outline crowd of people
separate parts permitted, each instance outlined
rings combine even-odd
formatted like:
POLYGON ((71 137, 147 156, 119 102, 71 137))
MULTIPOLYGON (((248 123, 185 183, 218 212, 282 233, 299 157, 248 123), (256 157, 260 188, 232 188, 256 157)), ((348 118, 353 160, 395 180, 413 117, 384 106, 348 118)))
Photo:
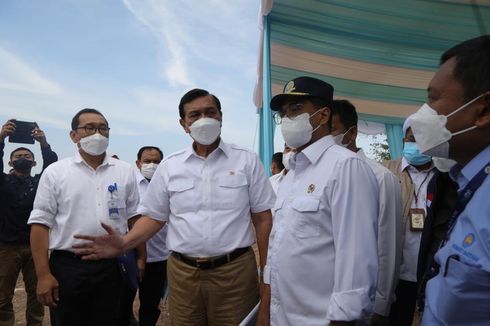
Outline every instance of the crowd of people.
MULTIPOLYGON (((32 150, 22 146, 10 152, 10 172, 1 174, 0 187, 0 326, 15 325, 12 301, 18 276, 22 272, 27 294, 26 325, 43 325, 44 306, 50 307, 51 325, 155 325, 160 315, 159 305, 168 283, 168 309, 171 325, 413 325, 488 325, 490 321, 490 178, 490 41, 490 34, 458 44, 441 55, 440 66, 428 86, 428 101, 403 123, 403 157, 380 163, 370 159, 356 144, 358 117, 354 104, 335 95, 334 85, 312 77, 298 77, 286 83, 282 93, 274 96, 269 104, 285 141, 283 152, 273 155, 270 180, 256 153, 224 141, 221 136, 222 110, 219 98, 203 89, 193 89, 183 95, 178 106, 181 127, 192 139, 189 147, 167 156, 157 146, 144 146, 137 153, 136 167, 108 155, 110 128, 105 116, 97 109, 82 109, 72 118, 70 137, 76 148, 74 155, 60 160, 50 147, 43 131, 36 127, 31 136, 40 144, 44 167, 39 175, 30 175, 36 163, 32 150), (138 288, 140 304, 137 322, 133 315, 133 304, 138 288)), ((0 132, 0 150, 3 160, 4 140, 16 132, 16 119, 6 121, 0 132)))

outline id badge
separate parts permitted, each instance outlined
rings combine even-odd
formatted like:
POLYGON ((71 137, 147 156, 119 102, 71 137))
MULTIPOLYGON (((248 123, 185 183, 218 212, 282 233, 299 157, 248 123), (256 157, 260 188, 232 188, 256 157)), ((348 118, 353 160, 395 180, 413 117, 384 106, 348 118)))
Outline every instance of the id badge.
POLYGON ((419 208, 417 209, 412 208, 409 212, 410 222, 410 227, 411 231, 422 231, 424 227, 425 214, 424 210, 419 208))
POLYGON ((118 205, 117 200, 113 199, 110 199, 108 202, 109 218, 112 219, 117 219, 120 217, 118 205))

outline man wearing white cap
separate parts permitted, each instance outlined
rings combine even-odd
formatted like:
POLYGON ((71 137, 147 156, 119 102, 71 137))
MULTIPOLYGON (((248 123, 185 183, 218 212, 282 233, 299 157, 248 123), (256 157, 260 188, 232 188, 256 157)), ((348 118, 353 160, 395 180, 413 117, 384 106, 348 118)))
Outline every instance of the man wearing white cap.
POLYGON ((403 227, 405 231, 402 234, 403 239, 402 262, 400 269, 399 283, 395 292, 396 300, 392 306, 390 314, 390 324, 403 326, 412 324, 416 304, 417 292, 417 267, 418 255, 423 227, 426 215, 427 197, 427 187, 431 179, 435 172, 431 157, 420 153, 411 129, 411 117, 408 117, 403 124, 404 141, 403 156, 399 159, 384 162, 384 165, 400 179, 402 191, 403 213, 403 227))

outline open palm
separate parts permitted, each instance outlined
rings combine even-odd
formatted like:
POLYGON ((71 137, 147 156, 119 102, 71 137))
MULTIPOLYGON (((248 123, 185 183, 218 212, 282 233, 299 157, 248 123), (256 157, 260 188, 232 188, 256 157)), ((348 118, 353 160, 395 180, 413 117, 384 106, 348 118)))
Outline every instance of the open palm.
POLYGON ((85 243, 74 245, 75 253, 83 256, 82 259, 87 260, 96 260, 110 258, 114 258, 123 254, 123 237, 109 225, 101 223, 102 227, 107 231, 107 234, 99 236, 83 235, 75 235, 75 239, 88 240, 85 243))

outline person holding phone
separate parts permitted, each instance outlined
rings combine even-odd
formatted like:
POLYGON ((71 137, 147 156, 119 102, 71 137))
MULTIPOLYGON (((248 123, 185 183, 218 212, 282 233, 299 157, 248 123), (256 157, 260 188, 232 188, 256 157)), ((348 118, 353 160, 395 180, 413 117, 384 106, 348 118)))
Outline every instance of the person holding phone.
MULTIPOLYGON (((25 147, 19 147, 12 151, 8 165, 12 168, 12 172, 4 173, 3 158, 6 137, 14 135, 18 127, 15 119, 10 119, 2 127, 0 133, 0 168, 1 172, 0 179, 0 306, 0 324, 5 325, 14 325, 15 320, 12 302, 16 284, 20 271, 22 271, 27 296, 26 319, 27 325, 42 325, 44 313, 44 308, 38 301, 36 297, 36 288, 37 280, 29 242, 30 228, 27 223, 33 204, 39 180, 40 174, 31 177, 31 170, 36 164, 33 152, 25 147)), ((57 160, 57 155, 51 149, 42 130, 35 127, 31 134, 34 140, 39 142, 43 159, 43 170, 49 165, 57 160)))

